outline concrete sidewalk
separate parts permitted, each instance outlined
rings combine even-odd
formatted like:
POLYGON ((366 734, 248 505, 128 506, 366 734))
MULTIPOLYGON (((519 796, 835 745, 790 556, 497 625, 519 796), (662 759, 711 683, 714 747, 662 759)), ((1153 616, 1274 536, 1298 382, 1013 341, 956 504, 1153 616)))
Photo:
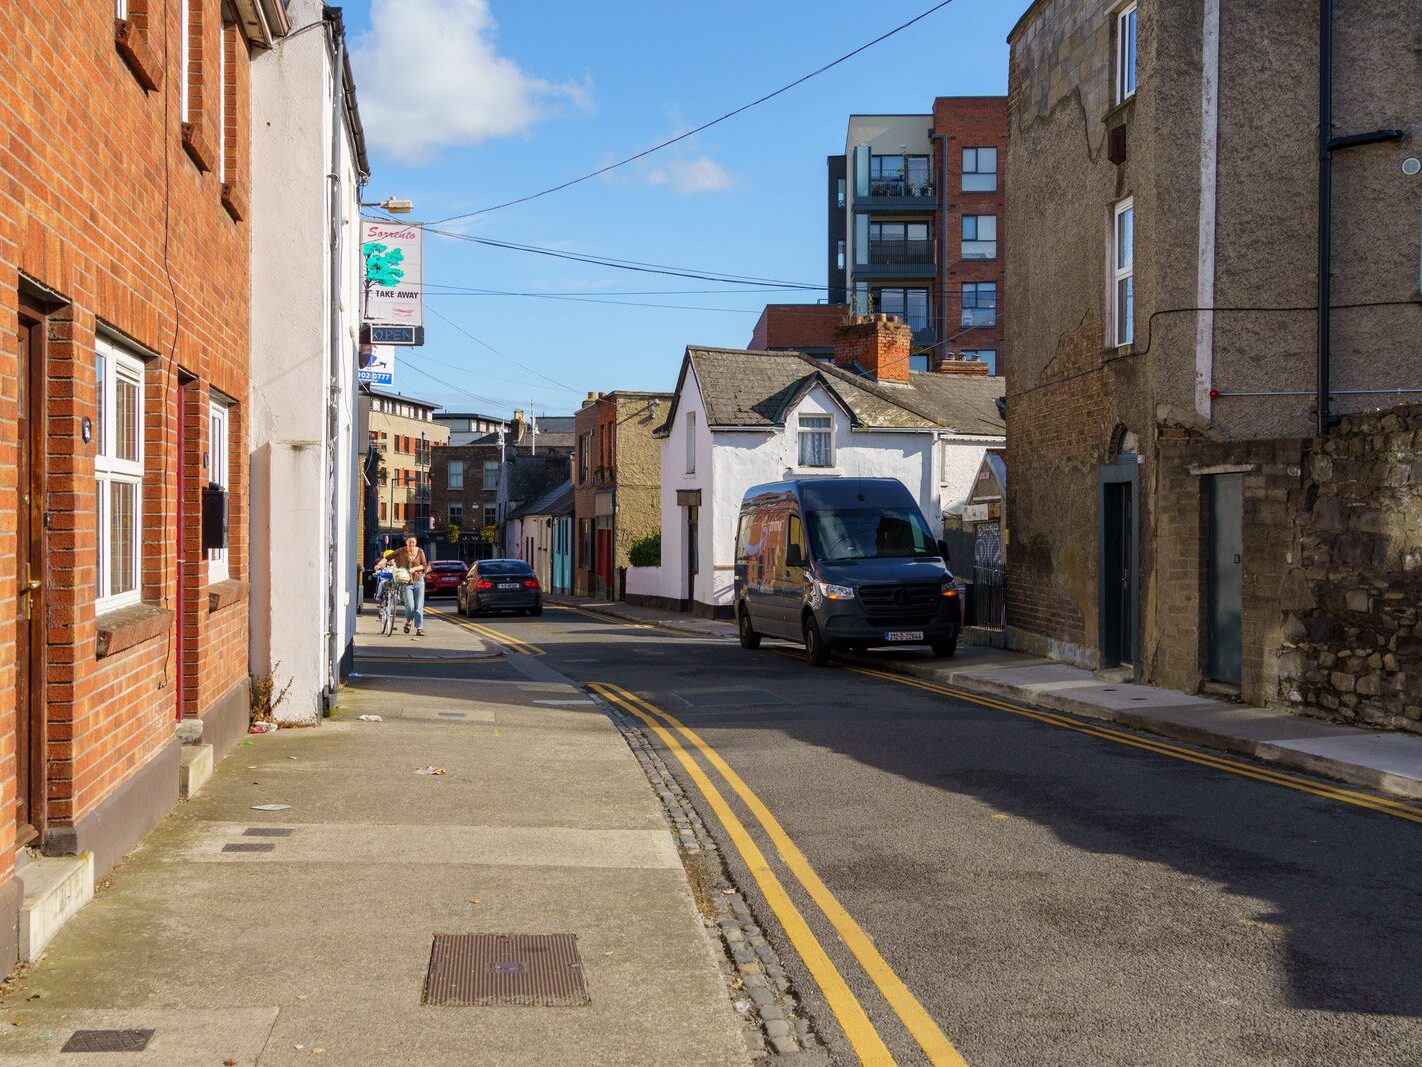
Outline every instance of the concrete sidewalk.
POLYGON ((78 1029, 153 1030, 147 1050, 122 1057, 125 1062, 171 1064, 465 1064, 748 1063, 747 1046, 705 925, 696 908, 663 806, 619 731, 585 695, 527 656, 486 657, 490 648, 462 629, 431 618, 425 645, 361 636, 361 663, 383 662, 346 691, 334 717, 316 728, 253 736, 220 765, 203 793, 173 811, 115 873, 109 885, 60 932, 41 961, 6 997, 0 1063, 22 1064, 87 1062, 60 1049, 78 1029), (578 1007, 426 1006, 421 997, 434 934, 575 934, 590 1003, 578 1007), (398 678, 400 653, 442 655, 440 674, 464 671, 459 681, 398 678))
MULTIPOLYGON (((848 657, 853 662, 982 694, 1117 723, 1195 744, 1249 756, 1277 765, 1410 798, 1422 799, 1422 736, 1362 729, 1155 687, 1104 680, 1089 671, 1002 649, 961 645, 953 660, 942 661, 921 650, 881 651, 848 657)), ((618 603, 570 601, 577 606, 608 615, 707 635, 735 637, 735 625, 618 603)))

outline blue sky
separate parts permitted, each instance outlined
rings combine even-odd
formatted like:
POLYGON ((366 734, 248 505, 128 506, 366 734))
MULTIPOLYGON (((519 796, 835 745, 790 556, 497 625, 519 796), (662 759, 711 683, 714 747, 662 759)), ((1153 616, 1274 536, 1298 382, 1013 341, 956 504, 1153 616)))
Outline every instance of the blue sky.
MULTIPOLYGON (((552 0, 353 0, 345 5, 362 112, 370 136, 373 176, 367 199, 401 196, 415 201, 415 219, 435 220, 537 191, 631 154, 777 88, 932 6, 931 0, 884 0, 872 5, 836 0, 724 0, 711 4, 552 0)), ((627 168, 556 194, 456 224, 468 234, 583 253, 817 284, 825 282, 825 156, 842 150, 849 113, 927 113, 934 96, 1006 92, 1008 32, 1027 0, 956 0, 948 8, 784 96, 627 168)), ((426 345, 398 352, 397 389, 459 409, 505 414, 516 407, 566 415, 588 390, 671 389, 687 343, 744 346, 764 303, 813 301, 813 292, 739 292, 733 287, 585 265, 431 236, 426 239, 426 345), (525 297, 442 295, 446 287, 571 294, 589 298, 731 310, 676 310, 525 297)))

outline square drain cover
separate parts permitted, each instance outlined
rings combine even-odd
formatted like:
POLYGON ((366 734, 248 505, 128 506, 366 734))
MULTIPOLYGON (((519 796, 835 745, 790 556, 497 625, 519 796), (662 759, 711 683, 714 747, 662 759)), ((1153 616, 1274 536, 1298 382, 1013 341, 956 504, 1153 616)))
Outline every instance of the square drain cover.
POLYGON ((275 845, 271 843, 242 842, 240 843, 229 843, 224 845, 221 851, 225 853, 261 853, 274 851, 275 845))
POLYGON ((451 1006, 578 1006, 590 1003, 575 935, 435 934, 422 999, 423 1004, 451 1006))
POLYGON ((292 836, 293 828, 265 827, 251 827, 243 830, 243 836, 250 837, 265 837, 282 838, 292 836))
POLYGON ((61 1050, 64 1053, 142 1052, 155 1032, 151 1029, 134 1030, 78 1030, 73 1033, 61 1050))

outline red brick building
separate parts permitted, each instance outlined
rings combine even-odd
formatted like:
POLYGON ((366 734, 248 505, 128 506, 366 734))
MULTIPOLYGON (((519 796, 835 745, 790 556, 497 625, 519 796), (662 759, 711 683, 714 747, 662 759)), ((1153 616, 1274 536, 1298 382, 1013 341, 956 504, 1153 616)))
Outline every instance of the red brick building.
POLYGON ((6 325, 0 344, 0 967, 16 958, 21 883, 14 870, 34 853, 92 855, 94 877, 103 876, 179 796, 180 726, 223 751, 245 730, 248 714, 245 507, 247 468, 245 413, 249 354, 248 97, 250 49, 284 31, 282 5, 266 0, 125 1, 109 0, 25 0, 0 10, 0 284, 6 325))

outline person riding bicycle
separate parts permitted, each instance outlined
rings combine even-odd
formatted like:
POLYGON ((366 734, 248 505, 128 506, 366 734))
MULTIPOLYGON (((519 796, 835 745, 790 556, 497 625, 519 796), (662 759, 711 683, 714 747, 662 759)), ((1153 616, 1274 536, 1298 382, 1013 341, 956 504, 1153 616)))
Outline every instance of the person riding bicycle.
POLYGON ((372 568, 372 574, 375 581, 374 598, 377 603, 382 602, 387 592, 387 583, 391 582, 395 575, 394 550, 386 550, 372 568))

